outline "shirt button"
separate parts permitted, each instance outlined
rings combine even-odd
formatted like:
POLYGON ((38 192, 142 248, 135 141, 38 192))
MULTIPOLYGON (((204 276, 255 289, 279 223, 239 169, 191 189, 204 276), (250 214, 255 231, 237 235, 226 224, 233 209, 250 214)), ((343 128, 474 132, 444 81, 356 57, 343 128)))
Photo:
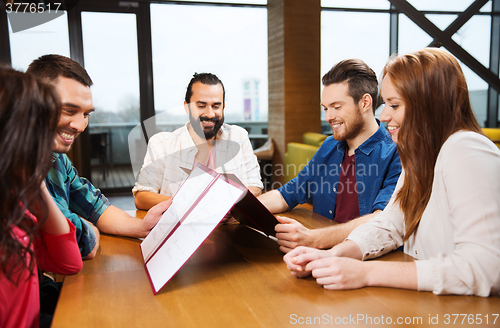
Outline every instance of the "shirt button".
POLYGON ((332 210, 329 210, 329 213, 332 214, 332 210))
POLYGON ((336 192, 336 188, 333 188, 333 191, 336 192))
POLYGON ((418 251, 416 250, 415 249, 415 254, 418 255, 418 251))

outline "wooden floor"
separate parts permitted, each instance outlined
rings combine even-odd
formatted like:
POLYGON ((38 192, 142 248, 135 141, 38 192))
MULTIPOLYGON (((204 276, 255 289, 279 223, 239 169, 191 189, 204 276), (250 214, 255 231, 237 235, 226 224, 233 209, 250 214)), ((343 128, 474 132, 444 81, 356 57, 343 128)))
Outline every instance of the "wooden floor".
POLYGON ((93 185, 101 189, 126 188, 132 188, 135 182, 135 179, 133 175, 132 167, 129 165, 114 165, 113 167, 109 167, 106 171, 104 177, 104 171, 102 167, 96 166, 92 166, 91 177, 91 181, 93 185))

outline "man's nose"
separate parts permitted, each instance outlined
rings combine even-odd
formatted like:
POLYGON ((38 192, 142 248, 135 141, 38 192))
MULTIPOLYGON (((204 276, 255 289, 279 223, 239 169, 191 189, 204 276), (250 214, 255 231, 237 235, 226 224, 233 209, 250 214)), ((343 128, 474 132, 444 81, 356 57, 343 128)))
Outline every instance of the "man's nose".
POLYGON ((76 130, 81 133, 82 132, 84 131, 87 126, 88 122, 87 118, 82 115, 78 115, 74 116, 71 122, 70 127, 76 130))
POLYGON ((328 122, 336 118, 335 113, 333 109, 327 109, 325 112, 325 120, 328 122))
POLYGON ((205 114, 205 116, 209 118, 213 118, 215 115, 215 111, 213 107, 211 106, 207 106, 205 114))

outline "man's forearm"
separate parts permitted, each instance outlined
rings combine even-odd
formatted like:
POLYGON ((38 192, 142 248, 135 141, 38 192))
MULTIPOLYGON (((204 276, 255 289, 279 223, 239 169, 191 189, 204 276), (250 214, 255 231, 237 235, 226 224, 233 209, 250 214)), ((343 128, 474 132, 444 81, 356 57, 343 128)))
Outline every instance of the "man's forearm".
POLYGON ((158 222, 164 213, 172 203, 171 199, 160 203, 151 208, 146 214, 143 219, 132 217, 122 210, 113 206, 109 206, 101 215, 97 222, 97 226, 101 231, 105 233, 131 237, 138 238, 145 238, 158 222))
POLYGON ((342 224, 340 224, 325 228, 312 230, 314 236, 315 244, 312 246, 319 249, 324 249, 331 248, 336 245, 344 241, 354 229, 358 227, 358 226, 367 222, 381 211, 377 210, 372 213, 358 218, 342 224))
POLYGON ((149 210, 150 208, 163 201, 170 199, 171 197, 152 192, 148 191, 139 191, 135 196, 134 202, 137 209, 142 210, 149 210))
POLYGON ((259 188, 255 186, 249 186, 248 189, 252 194, 256 197, 260 196, 262 193, 262 189, 259 188))
POLYGON ((286 202, 279 191, 275 190, 270 191, 263 194, 258 197, 259 201, 272 213, 280 213, 289 210, 288 204, 286 202))
POLYGON ((111 205, 103 213, 98 220, 96 225, 99 230, 104 233, 123 236, 133 237, 138 238, 142 238, 146 236, 149 231, 145 231, 142 227, 142 219, 132 217, 122 210, 116 207, 111 205))

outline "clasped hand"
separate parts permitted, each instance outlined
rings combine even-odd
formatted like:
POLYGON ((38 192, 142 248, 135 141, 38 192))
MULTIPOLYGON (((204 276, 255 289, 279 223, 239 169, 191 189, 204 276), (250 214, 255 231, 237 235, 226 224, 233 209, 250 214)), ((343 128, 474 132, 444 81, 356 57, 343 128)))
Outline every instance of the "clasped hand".
POLYGON ((284 260, 292 274, 300 278, 306 277, 312 274, 318 284, 322 285, 326 289, 337 290, 362 288, 367 285, 367 272, 365 263, 358 260, 346 257, 339 257, 334 254, 334 249, 328 250, 320 250, 302 246, 296 248, 285 255, 284 260))

